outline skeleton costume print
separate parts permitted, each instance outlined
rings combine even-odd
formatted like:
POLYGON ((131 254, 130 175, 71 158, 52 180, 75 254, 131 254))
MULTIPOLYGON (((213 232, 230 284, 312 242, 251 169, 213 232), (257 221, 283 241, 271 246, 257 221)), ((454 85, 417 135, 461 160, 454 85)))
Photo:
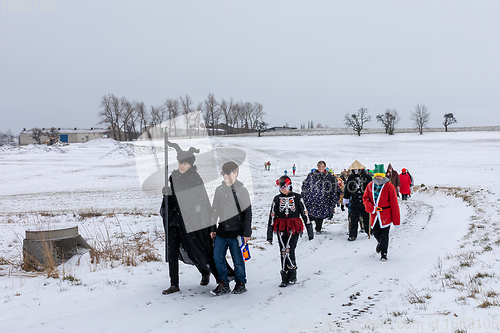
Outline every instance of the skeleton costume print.
POLYGON ((277 233, 280 249, 282 270, 292 269, 296 269, 295 250, 299 236, 304 231, 304 223, 307 228, 309 239, 313 238, 313 229, 304 202, 299 193, 290 192, 286 195, 281 193, 274 197, 271 208, 268 225, 267 236, 267 240, 272 243, 273 237, 273 233, 277 233))

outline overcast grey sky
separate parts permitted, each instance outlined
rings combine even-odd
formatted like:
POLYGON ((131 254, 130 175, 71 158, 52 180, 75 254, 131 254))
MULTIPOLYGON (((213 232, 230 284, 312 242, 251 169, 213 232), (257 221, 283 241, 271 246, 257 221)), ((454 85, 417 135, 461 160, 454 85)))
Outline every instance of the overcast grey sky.
POLYGON ((89 127, 97 125, 100 99, 109 93, 148 105, 160 105, 167 99, 189 94, 197 104, 212 92, 215 97, 262 103, 266 114, 264 118, 271 126, 288 124, 298 126, 311 120, 332 127, 343 127, 343 115, 367 107, 373 119, 368 127, 381 127, 373 118, 387 108, 396 108, 402 117, 399 127, 410 127, 409 112, 418 104, 425 104, 431 113, 430 127, 440 127, 445 113, 453 112, 458 121, 457 126, 500 125, 499 105, 500 49, 500 0, 450 1, 384 1, 380 0, 334 1, 234 1, 207 0, 203 1, 114 1, 80 0, 31 1, 31 10, 27 12, 28 1, 15 1, 23 11, 9 9, 9 0, 0 3, 0 131, 11 129, 16 135, 24 127, 89 127))

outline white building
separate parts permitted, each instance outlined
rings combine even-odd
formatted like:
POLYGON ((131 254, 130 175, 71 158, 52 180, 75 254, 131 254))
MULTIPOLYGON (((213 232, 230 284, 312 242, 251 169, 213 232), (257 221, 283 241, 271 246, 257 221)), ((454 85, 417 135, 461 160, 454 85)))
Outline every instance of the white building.
MULTIPOLYGON (((59 139, 58 141, 66 143, 83 143, 94 139, 112 137, 112 131, 108 129, 99 128, 81 129, 75 128, 71 129, 67 128, 57 128, 59 135, 59 139)), ((19 141, 20 145, 36 144, 37 142, 32 137, 33 132, 33 128, 29 130, 23 129, 19 136, 19 141)), ((44 143, 50 139, 47 135, 42 135, 40 138, 41 143, 44 143)), ((41 128, 42 132, 46 132, 50 130, 50 128, 41 128)))

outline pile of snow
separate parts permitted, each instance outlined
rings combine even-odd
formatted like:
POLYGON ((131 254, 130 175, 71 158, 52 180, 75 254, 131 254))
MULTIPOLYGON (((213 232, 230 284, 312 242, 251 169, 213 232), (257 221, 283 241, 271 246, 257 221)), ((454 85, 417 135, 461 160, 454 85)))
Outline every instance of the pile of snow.
POLYGON ((120 145, 120 143, 115 140, 111 138, 101 138, 97 139, 94 139, 87 142, 83 144, 84 147, 91 148, 110 148, 115 147, 120 145))
POLYGON ((25 147, 21 147, 20 152, 22 154, 37 154, 54 153, 58 154, 62 153, 66 153, 67 152, 63 150, 57 146, 49 146, 42 144, 31 144, 25 147))
POLYGON ((126 158, 134 158, 148 155, 157 154, 164 154, 164 148, 162 147, 152 146, 136 145, 128 143, 118 143, 118 146, 105 155, 103 158, 115 158, 119 157, 126 158))

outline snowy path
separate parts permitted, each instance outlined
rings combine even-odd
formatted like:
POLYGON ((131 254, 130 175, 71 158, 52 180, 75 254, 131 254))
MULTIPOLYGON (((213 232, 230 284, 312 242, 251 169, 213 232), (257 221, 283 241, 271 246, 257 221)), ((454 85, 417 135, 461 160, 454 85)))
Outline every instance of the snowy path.
MULTIPOLYGON (((390 229, 389 261, 381 263, 375 251, 376 241, 361 233, 355 242, 347 242, 347 213, 338 209, 333 221, 326 221, 325 232, 311 241, 301 237, 297 248, 298 284, 278 289, 280 264, 277 241, 271 246, 265 240, 267 221, 271 201, 276 192, 275 181, 289 163, 295 161, 302 174, 292 178, 298 192, 304 175, 319 159, 332 160, 343 168, 358 157, 351 153, 360 139, 351 137, 269 138, 256 145, 255 140, 237 138, 218 141, 221 146, 239 147, 246 150, 251 176, 241 175, 245 183, 253 188, 254 231, 251 248, 252 258, 247 264, 248 292, 242 295, 211 296, 208 291, 216 286, 213 279, 208 287, 199 286, 200 275, 194 267, 181 265, 181 293, 165 296, 160 291, 168 286, 168 266, 162 262, 142 263, 135 267, 122 266, 94 269, 88 254, 66 263, 64 274, 79 278, 79 283, 43 277, 22 277, 17 273, 0 277, 1 303, 0 332, 25 332, 33 328, 40 332, 68 331, 119 332, 236 332, 247 331, 280 332, 318 332, 332 330, 372 331, 363 325, 367 320, 379 324, 392 317, 393 323, 415 318, 427 324, 431 315, 448 311, 462 318, 495 318, 497 308, 477 309, 482 299, 465 297, 469 291, 446 288, 446 292, 432 290, 436 284, 431 277, 437 271, 436 266, 443 260, 443 274, 451 272, 464 281, 478 273, 491 273, 482 282, 484 291, 497 290, 499 273, 493 255, 498 252, 498 222, 500 218, 500 202, 495 194, 488 191, 476 192, 477 177, 464 178, 463 183, 455 184, 457 178, 443 172, 438 163, 444 152, 429 151, 427 137, 394 142, 395 151, 407 149, 411 144, 416 156, 425 154, 437 170, 430 170, 417 159, 409 162, 400 157, 400 165, 414 165, 413 169, 428 186, 444 183, 472 189, 481 200, 479 207, 468 206, 466 201, 434 190, 414 194, 410 201, 401 203, 402 227, 390 229), (411 305, 401 299, 412 287, 420 291, 428 287, 433 298, 426 305, 411 305), (455 268, 461 264, 460 259, 443 259, 462 252, 473 251, 479 259, 466 268, 455 268), (264 160, 273 160, 272 172, 265 172, 262 165, 264 160), (324 148, 338 143, 341 148, 325 154, 324 148), (455 299, 462 296, 470 303, 460 306, 455 299), (393 312, 406 313, 394 318, 393 312), (475 223, 474 234, 470 230, 471 223, 475 223), (493 250, 483 251, 490 244, 493 250), (307 145, 300 144, 306 138, 307 145)), ((108 206, 124 212, 137 210, 157 212, 159 201, 142 194, 133 185, 137 183, 130 160, 104 160, 100 158, 105 152, 94 153, 103 170, 90 167, 93 162, 83 151, 79 154, 63 176, 64 184, 60 187, 53 174, 42 170, 39 185, 45 185, 56 201, 46 205, 47 210, 68 206, 73 210, 108 206), (76 172, 79 176, 75 190, 69 182, 72 168, 80 167, 81 162, 88 163, 87 171, 76 172), (121 164, 124 168, 111 170, 107 166, 121 164), (126 177, 111 177, 117 171, 126 177), (89 195, 78 198, 79 190, 89 195), (95 179, 106 179, 104 185, 95 179)), ((1 193, 2 213, 34 210, 30 206, 43 207, 44 194, 38 185, 36 192, 27 185, 17 186, 26 175, 15 175, 5 184, 9 190, 1 193)), ((111 232, 121 229, 143 230, 162 229, 161 220, 158 216, 120 215, 122 226, 109 225, 111 232)), ((453 163, 462 159, 465 150, 473 161, 490 149, 480 136, 479 146, 462 141, 459 152, 448 148, 446 158, 453 163)), ((23 220, 14 218, 1 224, 0 245, 5 252, 16 248, 11 230, 21 233, 25 226, 23 220)), ((371 137, 362 142, 372 148, 385 144, 386 137, 371 137)), ((478 165, 472 166, 483 174, 495 174, 494 166, 500 163, 493 157, 491 169, 478 165)), ((362 160, 378 162, 381 158, 367 147, 362 160)), ((108 220, 97 218, 82 223, 104 224, 108 220)), ((15 167, 4 155, 4 166, 15 167)), ((157 240, 158 251, 163 254, 163 244, 157 240)), ((25 161, 31 169, 32 165, 27 155, 25 161)))

